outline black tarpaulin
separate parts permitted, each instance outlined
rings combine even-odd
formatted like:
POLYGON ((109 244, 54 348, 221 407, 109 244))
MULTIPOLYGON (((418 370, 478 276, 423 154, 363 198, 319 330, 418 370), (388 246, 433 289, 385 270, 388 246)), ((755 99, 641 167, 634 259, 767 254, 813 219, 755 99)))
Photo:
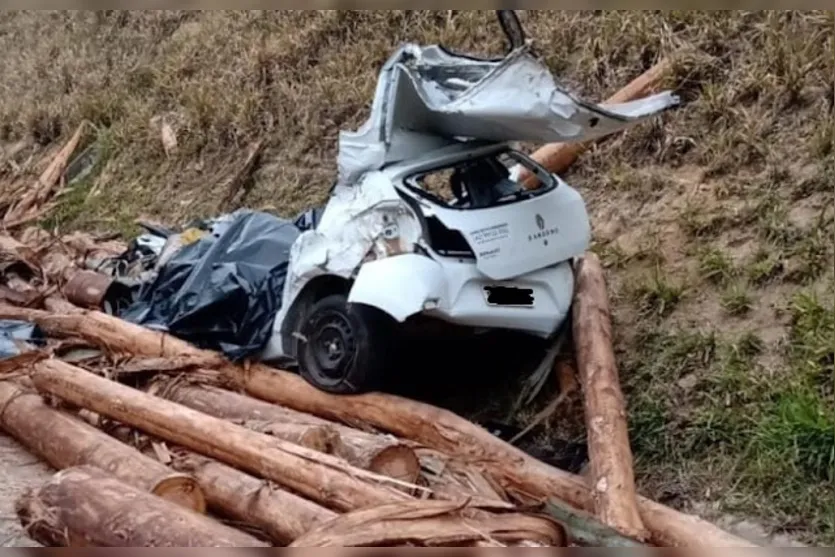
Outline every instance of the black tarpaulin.
POLYGON ((123 319, 169 333, 203 348, 219 350, 232 360, 240 360, 262 350, 271 334, 274 317, 281 306, 283 290, 288 270, 290 248, 300 232, 294 223, 263 212, 241 210, 216 221, 201 238, 180 248, 160 269, 155 278, 142 286, 134 302, 120 314, 123 319))

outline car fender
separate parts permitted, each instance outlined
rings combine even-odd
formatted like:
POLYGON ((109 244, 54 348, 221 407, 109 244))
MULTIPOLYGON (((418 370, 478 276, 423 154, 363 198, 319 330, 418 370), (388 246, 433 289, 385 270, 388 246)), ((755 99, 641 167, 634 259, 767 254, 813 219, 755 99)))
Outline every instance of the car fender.
POLYGON ((445 292, 445 276, 440 265, 428 257, 412 253, 407 253, 369 262, 362 265, 354 281, 348 297, 348 302, 364 304, 375 307, 389 314, 399 322, 403 322, 410 316, 425 310, 437 308, 442 302, 445 292))

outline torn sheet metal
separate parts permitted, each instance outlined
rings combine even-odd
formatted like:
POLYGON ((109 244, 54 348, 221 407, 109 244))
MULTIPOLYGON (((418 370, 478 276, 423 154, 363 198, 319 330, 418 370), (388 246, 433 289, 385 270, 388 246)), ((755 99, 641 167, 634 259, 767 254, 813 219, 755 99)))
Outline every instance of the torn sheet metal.
POLYGON ((313 277, 324 274, 331 274, 345 278, 351 278, 363 262, 387 257, 395 254, 412 252, 423 231, 419 222, 407 205, 397 193, 391 182, 379 173, 370 173, 363 178, 361 187, 350 188, 339 186, 334 189, 326 210, 321 213, 315 227, 304 231, 291 249, 291 264, 288 277, 289 286, 287 294, 289 299, 293 299, 300 289, 313 277))
POLYGON ((340 132, 338 160, 339 184, 352 184, 363 173, 465 139, 496 141, 575 142, 592 140, 627 128, 678 104, 679 98, 668 91, 630 102, 603 106, 578 98, 557 83, 547 67, 533 56, 528 45, 519 46, 502 59, 486 59, 452 53, 438 45, 424 46, 406 43, 391 56, 380 72, 370 117, 358 130, 340 132))

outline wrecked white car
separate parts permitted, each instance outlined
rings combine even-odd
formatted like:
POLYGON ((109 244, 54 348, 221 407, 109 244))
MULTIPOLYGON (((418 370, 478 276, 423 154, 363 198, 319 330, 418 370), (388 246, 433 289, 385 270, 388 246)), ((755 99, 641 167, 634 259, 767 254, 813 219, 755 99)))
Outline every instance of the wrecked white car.
POLYGON ((526 45, 518 46, 502 59, 490 60, 454 54, 439 46, 409 45, 401 47, 383 67, 369 119, 357 132, 343 132, 339 139, 339 178, 316 226, 300 235, 292 246, 281 308, 276 315, 272 337, 261 356, 264 360, 297 360, 302 376, 322 390, 339 393, 361 392, 378 386, 396 352, 397 326, 418 315, 465 327, 512 329, 545 338, 553 336, 567 316, 573 292, 572 258, 585 252, 590 242, 590 223, 583 200, 576 190, 511 146, 510 141, 585 141, 621 130, 678 103, 668 91, 638 101, 604 107, 579 100, 557 85, 545 66, 533 57, 526 45), (541 187, 528 191, 512 178, 520 165, 539 177, 541 187))
POLYGON ((359 130, 339 134, 338 176, 326 206, 291 221, 255 211, 239 211, 177 233, 153 229, 137 241, 130 254, 108 264, 118 276, 132 275, 127 269, 137 269, 142 278, 131 283, 130 299, 112 302, 124 319, 168 332, 237 360, 256 358, 283 366, 296 362, 303 377, 318 388, 335 393, 356 393, 376 388, 390 370, 404 326, 421 321, 479 330, 514 330, 547 339, 559 330, 570 308, 574 288, 571 260, 589 248, 590 224, 583 200, 576 190, 513 147, 512 141, 587 141, 629 127, 678 103, 668 91, 634 102, 603 107, 580 100, 560 87, 516 32, 509 54, 497 60, 452 53, 439 46, 403 45, 381 70, 369 120, 359 130), (513 178, 524 167, 539 178, 540 187, 529 191, 513 178))

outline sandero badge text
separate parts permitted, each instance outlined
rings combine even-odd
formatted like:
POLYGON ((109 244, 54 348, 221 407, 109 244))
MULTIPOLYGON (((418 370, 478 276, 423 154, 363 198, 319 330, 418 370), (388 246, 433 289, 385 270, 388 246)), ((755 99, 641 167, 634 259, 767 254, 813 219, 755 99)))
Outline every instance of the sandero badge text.
POLYGON ((537 214, 535 218, 536 225, 539 231, 528 235, 528 241, 544 239, 559 233, 559 228, 557 227, 546 228, 546 224, 544 219, 541 215, 537 214))

